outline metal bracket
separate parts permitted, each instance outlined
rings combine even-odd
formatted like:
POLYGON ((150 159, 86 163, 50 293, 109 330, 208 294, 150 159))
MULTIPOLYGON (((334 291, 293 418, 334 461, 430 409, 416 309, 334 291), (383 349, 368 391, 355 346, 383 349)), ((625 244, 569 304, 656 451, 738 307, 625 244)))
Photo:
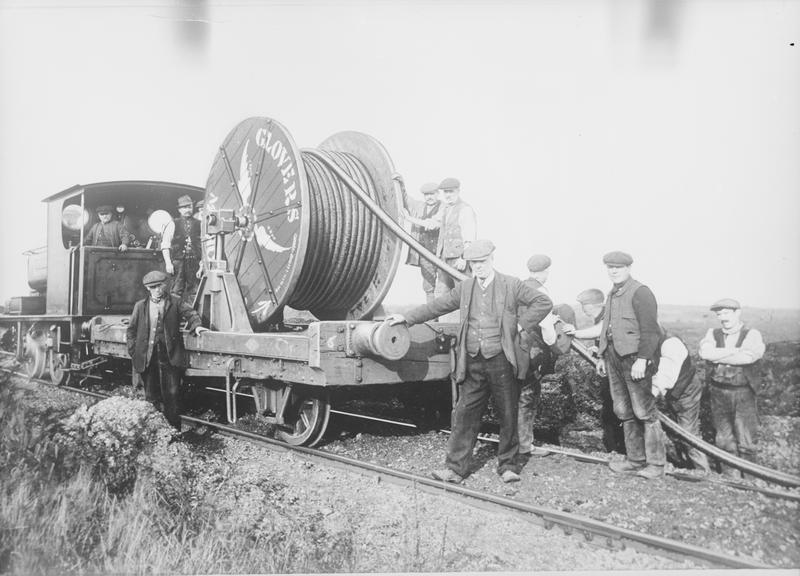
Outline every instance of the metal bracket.
POLYGON ((239 358, 231 358, 226 365, 225 387, 226 399, 226 415, 228 423, 232 424, 237 421, 237 409, 236 394, 241 381, 241 377, 236 377, 233 386, 231 386, 231 381, 234 371, 241 371, 241 362, 239 358))

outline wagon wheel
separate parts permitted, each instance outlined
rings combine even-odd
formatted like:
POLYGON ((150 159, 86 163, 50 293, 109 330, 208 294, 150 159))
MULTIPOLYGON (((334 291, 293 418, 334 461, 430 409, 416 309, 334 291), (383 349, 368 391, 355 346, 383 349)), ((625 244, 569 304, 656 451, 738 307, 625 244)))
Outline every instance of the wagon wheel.
POLYGON ((292 430, 279 429, 277 435, 280 440, 292 445, 301 445, 314 446, 322 439, 328 424, 330 413, 330 403, 326 392, 318 396, 312 396, 301 391, 292 391, 284 415, 285 422, 292 430))
POLYGON ((29 378, 41 378, 46 367, 47 355, 46 348, 47 348, 45 332, 35 325, 25 335, 23 358, 23 369, 29 378))
POLYGON ((70 379, 71 373, 68 369, 70 363, 69 358, 69 354, 57 353, 51 349, 48 353, 48 366, 50 378, 52 383, 59 386, 68 384, 70 379))

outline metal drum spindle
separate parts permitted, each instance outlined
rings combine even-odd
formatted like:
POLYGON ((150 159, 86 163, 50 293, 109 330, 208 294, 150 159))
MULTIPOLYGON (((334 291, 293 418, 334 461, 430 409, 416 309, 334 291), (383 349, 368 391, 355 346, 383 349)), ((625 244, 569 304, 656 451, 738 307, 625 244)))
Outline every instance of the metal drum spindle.
POLYGON ((393 181, 394 167, 383 146, 374 138, 358 132, 340 132, 327 139, 316 149, 300 152, 283 126, 270 118, 245 119, 228 134, 214 162, 206 185, 206 211, 233 210, 243 225, 230 235, 224 246, 228 269, 236 275, 253 330, 267 330, 279 320, 285 305, 309 311, 322 320, 369 319, 388 291, 399 262, 401 243, 357 197, 336 172, 341 169, 375 203, 393 219, 399 220, 400 202, 393 181))

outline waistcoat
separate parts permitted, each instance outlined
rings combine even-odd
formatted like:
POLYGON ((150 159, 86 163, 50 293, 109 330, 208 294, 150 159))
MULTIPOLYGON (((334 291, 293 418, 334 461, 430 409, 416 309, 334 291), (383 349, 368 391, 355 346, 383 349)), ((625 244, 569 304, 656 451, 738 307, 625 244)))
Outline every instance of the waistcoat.
POLYGON ((473 291, 469 313, 467 327, 466 348, 470 356, 475 356, 480 352, 487 360, 502 352, 500 325, 500 318, 495 303, 495 287, 497 282, 493 281, 485 291, 481 289, 478 281, 476 280, 473 287, 473 291))
MULTIPOLYGON (((758 368, 759 360, 753 363, 746 365, 732 365, 721 363, 714 363, 710 378, 714 382, 730 386, 744 386, 749 385, 756 393, 759 389, 761 384, 761 375, 758 368)), ((725 348, 725 335, 722 329, 716 328, 713 332, 714 337, 717 348, 725 348)), ((748 327, 742 326, 736 343, 734 348, 740 348, 749 331, 748 327)))
MULTIPOLYGON (((691 358, 691 354, 687 354, 686 358, 681 365, 677 379, 674 386, 667 393, 670 397, 676 400, 681 397, 689 386, 693 381, 695 373, 695 369, 691 358)), ((657 372, 661 356, 661 347, 666 340, 670 338, 677 338, 686 347, 685 342, 678 336, 662 329, 661 335, 656 353, 653 360, 653 370, 657 372)))
POLYGON ((608 337, 610 333, 613 347, 620 356, 626 356, 637 352, 640 338, 640 328, 632 302, 636 290, 643 285, 631 276, 620 288, 609 293, 606 303, 606 312, 600 338, 600 355, 608 348, 608 337))
POLYGON ((181 217, 173 219, 174 225, 174 231, 171 246, 171 258, 176 259, 193 258, 200 259, 201 255, 200 228, 200 222, 194 218, 185 219, 181 217))

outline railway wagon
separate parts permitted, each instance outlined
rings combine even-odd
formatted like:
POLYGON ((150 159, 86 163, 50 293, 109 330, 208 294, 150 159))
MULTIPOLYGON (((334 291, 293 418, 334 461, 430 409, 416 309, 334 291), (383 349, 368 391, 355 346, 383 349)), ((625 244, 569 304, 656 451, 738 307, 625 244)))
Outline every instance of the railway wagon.
POLYGON ((124 332, 135 301, 146 296, 140 280, 148 270, 165 268, 154 239, 181 195, 204 201, 200 217, 205 245, 203 275, 193 303, 208 331, 196 336, 183 333, 187 354, 186 377, 222 384, 229 423, 238 420, 237 397, 252 396, 257 411, 278 427, 278 436, 289 443, 312 445, 321 440, 329 421, 332 389, 360 389, 392 384, 444 382, 449 378, 456 324, 438 323, 409 327, 381 322, 382 302, 395 275, 403 242, 425 251, 396 224, 401 206, 402 181, 384 147, 375 139, 359 132, 340 132, 325 140, 317 149, 298 149, 286 128, 270 118, 248 118, 235 127, 220 146, 205 188, 159 182, 111 182, 73 187, 48 198, 48 243, 46 249, 29 256, 29 282, 38 294, 11 300, 23 305, 0 317, 5 351, 17 355, 32 378, 47 375, 57 384, 88 375, 110 360, 129 360, 124 332), (121 253, 115 249, 85 246, 83 240, 100 203, 123 207, 132 227, 142 231, 140 246, 121 253), (46 253, 46 265, 35 259, 46 253))

